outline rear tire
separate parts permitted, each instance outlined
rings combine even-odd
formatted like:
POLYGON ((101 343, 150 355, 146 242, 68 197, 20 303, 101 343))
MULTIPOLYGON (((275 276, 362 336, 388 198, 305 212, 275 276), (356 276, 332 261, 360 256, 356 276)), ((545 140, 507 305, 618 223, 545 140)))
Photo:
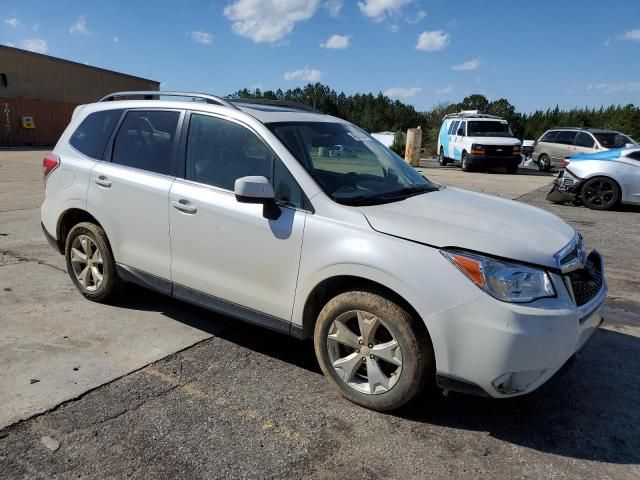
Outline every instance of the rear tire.
POLYGON ((438 161, 441 166, 445 166, 449 163, 445 156, 444 155, 444 150, 442 146, 440 148, 438 159, 438 161))
POLYGON ((354 403, 373 410, 386 411, 397 409, 415 397, 423 388, 426 381, 434 378, 434 355, 427 333, 406 310, 383 296, 365 291, 352 291, 338 295, 328 302, 319 314, 314 333, 314 343, 316 355, 321 368, 330 385, 343 396, 354 403))
POLYGON ((598 210, 606 210, 615 206, 620 199, 621 195, 620 189, 616 182, 612 179, 607 177, 595 177, 586 181, 582 187, 580 197, 584 205, 591 209, 598 210))
POLYGON ((543 154, 538 157, 538 165, 539 171, 548 172, 551 170, 551 161, 549 156, 545 154, 543 154))
POLYGON ((76 225, 71 229, 66 239, 65 252, 67 270, 73 282, 85 298, 96 302, 105 302, 115 293, 120 282, 117 276, 114 259, 105 232, 100 226, 88 222, 84 222, 76 225))

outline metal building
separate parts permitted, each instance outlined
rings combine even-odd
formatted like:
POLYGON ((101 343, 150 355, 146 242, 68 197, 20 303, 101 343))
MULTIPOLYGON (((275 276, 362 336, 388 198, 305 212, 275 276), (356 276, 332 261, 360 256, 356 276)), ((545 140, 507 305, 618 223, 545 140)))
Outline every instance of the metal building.
POLYGON ((111 92, 129 90, 159 90, 159 82, 28 51, 0 45, 0 146, 37 146, 54 145, 70 120, 73 110, 77 105, 92 102, 111 92))

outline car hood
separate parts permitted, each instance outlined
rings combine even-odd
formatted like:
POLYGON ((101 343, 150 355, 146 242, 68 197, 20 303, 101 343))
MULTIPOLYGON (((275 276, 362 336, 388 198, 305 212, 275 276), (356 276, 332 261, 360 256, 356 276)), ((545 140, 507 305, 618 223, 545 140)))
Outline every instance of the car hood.
POLYGON ((410 197, 402 201, 360 208, 373 229, 378 232, 437 247, 455 247, 557 269, 553 255, 568 244, 574 237, 576 230, 556 216, 541 209, 513 201, 450 187, 441 190, 410 197))
POLYGON ((521 141, 516 138, 512 137, 500 137, 478 136, 469 136, 468 139, 470 142, 488 145, 497 146, 510 146, 521 145, 521 141))

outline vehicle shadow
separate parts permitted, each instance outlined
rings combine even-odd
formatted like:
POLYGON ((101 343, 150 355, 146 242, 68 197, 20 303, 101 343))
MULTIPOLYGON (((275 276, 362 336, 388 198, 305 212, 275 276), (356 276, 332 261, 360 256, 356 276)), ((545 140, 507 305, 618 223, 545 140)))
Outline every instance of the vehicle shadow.
MULTIPOLYGON (((640 355, 640 338, 609 330, 600 329, 566 375, 527 396, 500 400, 453 394, 446 398, 434 390, 425 392, 408 405, 389 415, 396 418, 432 425, 471 431, 487 432, 493 437, 515 445, 570 458, 622 464, 640 464, 640 409, 637 404, 640 397, 640 362, 635 361, 640 355)), ((175 320, 249 349, 317 374, 320 382, 325 382, 316 360, 311 340, 303 341, 241 322, 132 285, 117 301, 117 307, 159 312, 175 320)))

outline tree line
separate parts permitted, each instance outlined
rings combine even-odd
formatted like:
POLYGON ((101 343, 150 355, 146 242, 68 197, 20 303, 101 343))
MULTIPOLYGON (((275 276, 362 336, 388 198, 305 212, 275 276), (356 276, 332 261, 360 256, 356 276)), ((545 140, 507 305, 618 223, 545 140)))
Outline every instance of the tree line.
POLYGON ((558 107, 526 113, 517 112, 515 108, 507 99, 503 98, 491 101, 481 94, 475 94, 465 97, 460 103, 442 103, 425 112, 417 112, 413 106, 389 98, 382 93, 347 95, 343 92, 338 93, 329 87, 320 83, 310 84, 304 86, 286 90, 241 89, 230 95, 234 97, 291 101, 308 105, 322 112, 345 119, 370 132, 389 131, 396 132, 419 126, 423 129, 423 145, 428 151, 435 152, 439 130, 444 115, 462 110, 477 110, 504 118, 508 121, 516 137, 522 139, 537 139, 546 129, 563 126, 590 127, 618 130, 637 140, 640 140, 640 107, 630 104, 624 106, 618 105, 596 108, 576 108, 565 110, 558 107))

